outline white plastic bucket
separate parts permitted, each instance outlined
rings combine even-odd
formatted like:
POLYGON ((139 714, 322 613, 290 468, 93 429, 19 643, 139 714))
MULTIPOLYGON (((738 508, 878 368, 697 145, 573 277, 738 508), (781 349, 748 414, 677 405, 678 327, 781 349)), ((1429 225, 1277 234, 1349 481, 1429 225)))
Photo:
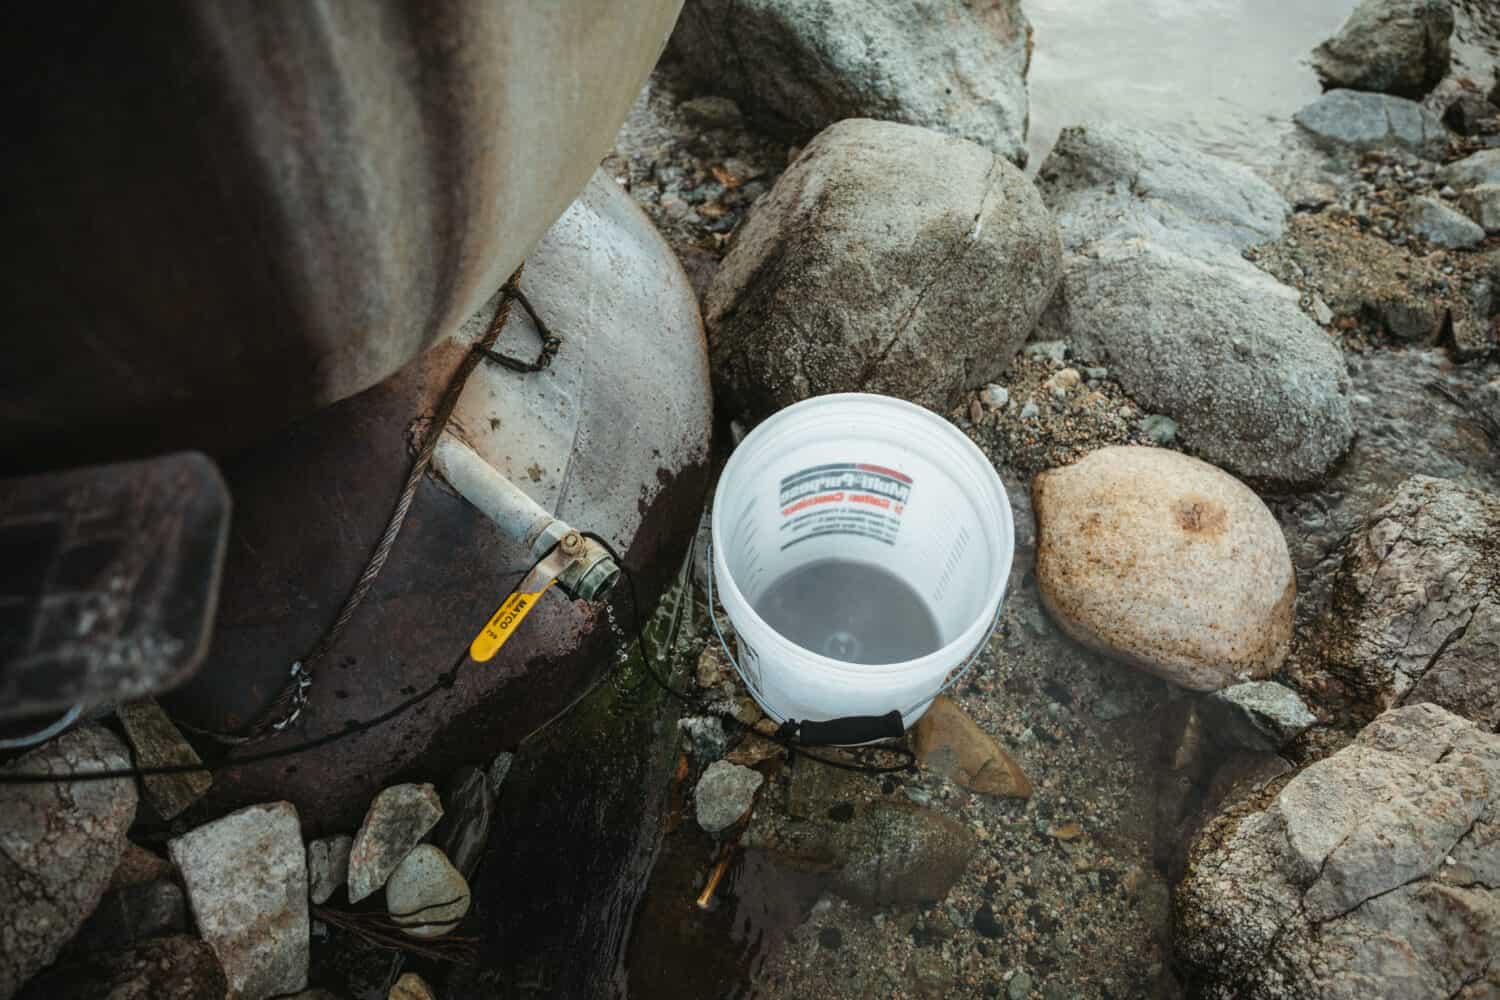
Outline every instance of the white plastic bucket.
POLYGON ((711 519, 712 583, 736 634, 737 667, 753 697, 773 720, 814 721, 900 712, 908 728, 984 646, 996 625, 1014 553, 1012 510, 1002 483, 985 454, 949 422, 920 407, 894 398, 868 394, 838 394, 813 398, 783 409, 755 428, 732 454, 720 477, 711 519), (943 646, 922 658, 880 665, 852 664, 796 645, 771 628, 753 609, 766 588, 797 566, 832 558, 873 563, 895 574, 923 596, 936 619, 943 646))

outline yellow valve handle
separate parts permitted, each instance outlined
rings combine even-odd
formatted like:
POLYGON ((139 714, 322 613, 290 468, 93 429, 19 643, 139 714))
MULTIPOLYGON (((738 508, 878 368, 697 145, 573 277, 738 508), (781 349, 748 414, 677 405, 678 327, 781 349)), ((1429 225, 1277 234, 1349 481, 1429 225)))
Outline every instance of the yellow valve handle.
POLYGON ((484 663, 492 659, 505 643, 517 630, 522 622, 574 558, 560 545, 535 565, 471 642, 469 654, 474 661, 484 663))

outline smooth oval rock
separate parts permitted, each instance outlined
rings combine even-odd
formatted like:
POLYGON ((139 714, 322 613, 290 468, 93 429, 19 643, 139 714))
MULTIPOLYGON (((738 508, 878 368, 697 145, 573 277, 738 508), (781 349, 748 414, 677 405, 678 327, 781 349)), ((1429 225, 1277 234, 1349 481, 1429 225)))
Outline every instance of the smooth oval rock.
POLYGON ((471 896, 467 880, 440 849, 430 844, 421 844, 411 851, 391 875, 385 886, 387 912, 396 923, 408 925, 402 928, 407 935, 425 938, 440 936, 454 929, 469 909, 471 896))
MULTIPOLYGON (((136 786, 128 778, 94 782, 0 785, 0 921, 0 997, 11 998, 28 978, 51 962, 96 907, 126 850, 126 833, 134 819, 137 805, 136 786)), ((3 769, 11 773, 66 773, 131 767, 129 752, 117 738, 101 727, 90 726, 72 730, 18 758, 3 769)))
POLYGON ((355 838, 350 853, 348 875, 348 895, 351 903, 357 903, 381 888, 402 861, 443 816, 444 810, 434 785, 408 783, 387 788, 375 797, 355 838))
POLYGON ((1144 447, 1113 447, 1095 451, 1076 464, 1040 474, 1032 484, 1038 527, 1036 574, 1042 598, 1057 623, 1076 640, 1188 689, 1208 691, 1270 675, 1288 654, 1297 586, 1286 543, 1274 516, 1248 487, 1211 465, 1174 452, 1144 447))
POLYGON ((732 411, 756 420, 809 396, 842 391, 868 391, 892 395, 942 410, 955 403, 962 390, 998 377, 1032 330, 1057 282, 1062 252, 1057 230, 1034 185, 1015 166, 977 145, 907 125, 851 119, 831 126, 814 139, 745 221, 704 299, 714 377, 732 411))

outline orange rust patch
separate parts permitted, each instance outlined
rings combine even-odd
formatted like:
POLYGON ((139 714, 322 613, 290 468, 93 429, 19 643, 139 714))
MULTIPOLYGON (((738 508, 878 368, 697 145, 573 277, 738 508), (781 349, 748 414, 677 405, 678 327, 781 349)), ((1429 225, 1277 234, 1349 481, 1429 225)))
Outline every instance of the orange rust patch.
POLYGON ((1189 494, 1179 499, 1176 503, 1177 522, 1185 532, 1209 536, 1222 534, 1227 528, 1228 520, 1226 511, 1223 505, 1199 495, 1189 494))

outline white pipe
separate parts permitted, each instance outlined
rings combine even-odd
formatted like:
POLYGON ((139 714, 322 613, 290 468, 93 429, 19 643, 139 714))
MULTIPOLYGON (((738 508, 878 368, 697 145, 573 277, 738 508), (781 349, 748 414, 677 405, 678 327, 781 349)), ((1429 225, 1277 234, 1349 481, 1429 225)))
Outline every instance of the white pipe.
POLYGON ((541 507, 513 483, 502 475, 464 442, 445 431, 441 435, 432 457, 435 469, 458 493, 495 523, 505 535, 523 543, 533 555, 539 558, 570 530, 566 524, 541 507))

